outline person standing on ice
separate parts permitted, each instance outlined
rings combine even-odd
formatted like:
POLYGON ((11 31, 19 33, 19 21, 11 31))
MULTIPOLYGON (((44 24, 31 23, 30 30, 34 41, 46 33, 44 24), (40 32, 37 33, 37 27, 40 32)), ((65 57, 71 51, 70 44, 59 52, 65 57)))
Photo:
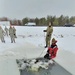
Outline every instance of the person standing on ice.
POLYGON ((11 43, 14 43, 12 42, 16 43, 15 42, 14 30, 12 26, 10 24, 9 33, 11 39, 11 43))
POLYGON ((4 31, 0 25, 0 36, 1 42, 5 43, 4 36, 4 31))
POLYGON ((49 22, 49 24, 46 30, 43 31, 48 33, 46 33, 46 44, 45 48, 49 46, 50 46, 50 42, 53 30, 52 23, 53 22, 49 22))
POLYGON ((9 36, 8 35, 8 31, 9 31, 7 27, 5 25, 4 31, 5 29, 5 35, 9 36))
POLYGON ((17 38, 16 34, 16 30, 14 26, 13 25, 13 29, 15 38, 17 38))
POLYGON ((48 49, 46 55, 43 57, 47 59, 52 59, 56 57, 58 49, 56 42, 57 44, 57 39, 56 41, 54 37, 52 40, 52 44, 51 45, 48 49))

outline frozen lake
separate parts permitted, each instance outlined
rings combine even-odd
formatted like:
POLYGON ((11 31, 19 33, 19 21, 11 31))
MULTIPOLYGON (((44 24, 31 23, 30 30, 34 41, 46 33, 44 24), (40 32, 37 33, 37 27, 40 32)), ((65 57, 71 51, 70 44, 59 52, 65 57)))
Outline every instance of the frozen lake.
MULTIPOLYGON (((38 57, 45 48, 44 49, 45 43, 45 35, 47 34, 42 31, 48 27, 35 27, 21 26, 17 26, 15 27, 17 31, 16 33, 17 33, 16 43, 11 43, 10 41, 10 37, 5 36, 5 39, 6 43, 1 43, 0 41, 0 55, 1 57, 6 56, 11 56, 11 57, 13 56, 15 58, 21 58, 25 57, 27 58, 38 57), (29 46, 28 44, 29 42, 29 46), (37 51, 37 55, 36 53, 37 51), (28 49, 29 48, 31 49, 28 49)), ((53 37, 58 41, 57 44, 59 48, 58 54, 56 59, 55 57, 55 61, 61 65, 70 72, 74 74, 75 74, 75 70, 74 72, 75 68, 74 66, 75 62, 75 59, 72 58, 75 56, 75 45, 74 47, 75 43, 75 27, 54 27, 54 31, 52 37, 53 39, 53 37)))

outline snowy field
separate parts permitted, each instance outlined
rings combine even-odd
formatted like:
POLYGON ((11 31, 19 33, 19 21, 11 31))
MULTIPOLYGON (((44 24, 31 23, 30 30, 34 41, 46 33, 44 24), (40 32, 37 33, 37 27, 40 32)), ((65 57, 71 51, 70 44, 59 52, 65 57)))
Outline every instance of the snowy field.
MULTIPOLYGON (((52 37, 57 38, 55 39, 59 42, 57 43, 59 47, 60 48, 64 50, 71 51, 69 52, 75 53, 75 27, 54 27, 54 31, 52 37)), ((29 42, 37 46, 41 46, 44 47, 45 45, 45 35, 47 34, 42 31, 47 28, 45 27, 28 27, 24 26, 26 27, 22 26, 21 27, 19 26, 14 28, 18 29, 17 30, 17 37, 20 39, 22 38, 22 40, 24 39, 25 40, 28 42, 29 42)), ((10 43, 10 38, 5 36, 6 44, 9 45, 10 43)), ((5 46, 5 45, 0 42, 0 47, 1 45, 0 49, 1 47, 0 52, 4 51, 2 47, 5 46)), ((18 44, 17 40, 18 41, 23 43, 23 41, 19 40, 17 38, 16 42, 17 43, 13 45, 17 45, 18 44)))
MULTIPOLYGON (((16 30, 17 30, 16 32, 17 34, 16 43, 11 43, 10 41, 10 37, 5 36, 5 39, 6 43, 1 43, 0 41, 0 59, 4 59, 4 57, 9 56, 7 55, 14 56, 16 59, 16 57, 18 58, 22 57, 29 58, 35 57, 33 58, 38 57, 39 57, 39 56, 43 50, 45 53, 45 47, 44 49, 45 43, 45 39, 46 33, 45 33, 42 31, 48 27, 33 27, 29 26, 31 27, 25 26, 15 26, 16 30), (23 52, 25 49, 26 53, 24 54, 23 52), (30 55, 27 54, 30 53, 30 55), (34 49, 36 48, 37 50, 34 49)), ((73 57, 75 57, 75 31, 75 27, 54 27, 54 32, 53 30, 52 39, 53 37, 58 41, 57 44, 59 48, 57 56, 55 59, 56 62, 58 63, 74 75, 75 75, 75 64, 74 66, 75 62, 75 58, 73 60, 73 57)), ((3 29, 5 28, 3 27, 2 27, 3 29)))

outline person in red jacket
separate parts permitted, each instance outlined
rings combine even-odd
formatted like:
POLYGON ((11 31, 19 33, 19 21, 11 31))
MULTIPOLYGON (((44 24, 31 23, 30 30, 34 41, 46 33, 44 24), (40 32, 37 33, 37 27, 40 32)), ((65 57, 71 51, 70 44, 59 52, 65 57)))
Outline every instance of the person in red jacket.
POLYGON ((48 49, 46 55, 43 57, 47 59, 51 59, 55 58, 58 50, 58 48, 56 42, 57 44, 57 39, 56 41, 54 37, 52 40, 52 44, 51 45, 48 49))

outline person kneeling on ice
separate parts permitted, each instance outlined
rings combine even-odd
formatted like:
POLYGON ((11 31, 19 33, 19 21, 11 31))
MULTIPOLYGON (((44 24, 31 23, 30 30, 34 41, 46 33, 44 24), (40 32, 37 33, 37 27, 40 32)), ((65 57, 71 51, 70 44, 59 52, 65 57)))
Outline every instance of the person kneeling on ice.
POLYGON ((57 39, 56 41, 54 37, 52 40, 52 44, 51 45, 48 49, 46 55, 43 57, 50 60, 51 59, 55 58, 57 53, 58 48, 56 42, 57 44, 57 39))

